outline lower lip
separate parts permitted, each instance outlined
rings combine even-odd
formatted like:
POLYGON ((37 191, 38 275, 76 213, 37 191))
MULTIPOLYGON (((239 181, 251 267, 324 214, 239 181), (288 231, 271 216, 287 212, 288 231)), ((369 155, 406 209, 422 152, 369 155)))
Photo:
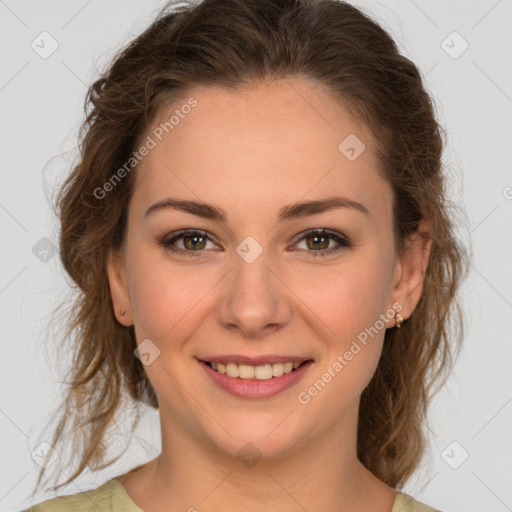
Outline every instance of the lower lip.
POLYGON ((214 382, 235 396, 245 398, 268 398, 276 395, 284 391, 292 386, 301 379, 310 366, 314 363, 311 360, 304 363, 294 371, 281 376, 266 380, 232 378, 225 374, 221 374, 211 368, 209 365, 202 361, 199 362, 206 372, 214 382))

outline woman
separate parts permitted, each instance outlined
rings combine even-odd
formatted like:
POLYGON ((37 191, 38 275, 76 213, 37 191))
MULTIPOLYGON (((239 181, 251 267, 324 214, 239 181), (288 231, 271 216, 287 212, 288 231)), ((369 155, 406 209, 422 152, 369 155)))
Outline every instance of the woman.
POLYGON ((164 9, 153 24, 118 55, 108 71, 89 90, 80 161, 63 186, 59 199, 62 263, 81 291, 69 325, 77 348, 61 419, 51 444, 57 446, 71 425, 78 464, 54 490, 74 480, 86 468, 102 465, 113 424, 127 397, 159 409, 163 449, 158 457, 86 493, 52 499, 32 507, 30 511, 75 510, 171 511, 194 510, 399 512, 435 510, 399 490, 419 465, 425 444, 422 426, 433 386, 445 376, 462 336, 462 321, 456 293, 465 272, 465 253, 455 237, 447 206, 441 162, 443 143, 431 102, 416 66, 400 54, 390 36, 367 16, 343 1, 205 0, 198 4, 164 9))

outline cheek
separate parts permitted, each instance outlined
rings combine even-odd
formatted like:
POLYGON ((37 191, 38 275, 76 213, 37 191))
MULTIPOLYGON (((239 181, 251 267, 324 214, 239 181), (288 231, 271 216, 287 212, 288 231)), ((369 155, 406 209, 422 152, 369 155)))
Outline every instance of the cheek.
POLYGON ((357 399, 370 381, 379 362, 386 327, 385 318, 391 319, 387 306, 390 282, 389 263, 375 254, 365 258, 360 255, 351 262, 334 267, 321 269, 315 274, 308 273, 308 279, 302 278, 294 283, 303 302, 322 322, 315 322, 321 328, 321 337, 324 344, 324 356, 312 380, 308 385, 318 384, 312 392, 319 392, 323 385, 329 389, 319 401, 332 402, 332 406, 337 410, 340 401, 347 404, 357 399))
POLYGON ((168 347, 170 339, 186 339, 198 325, 198 315, 205 303, 204 298, 208 291, 212 289, 218 280, 214 279, 212 272, 208 272, 207 265, 198 265, 193 268, 189 265, 171 264, 163 251, 153 249, 142 249, 132 253, 130 278, 130 293, 138 339, 150 338, 158 344, 165 343, 168 347))
POLYGON ((348 338, 356 336, 366 328, 373 326, 380 315, 386 312, 390 280, 388 275, 386 262, 371 257, 363 258, 358 256, 339 265, 314 269, 295 273, 292 287, 305 305, 322 321, 327 337, 331 339, 334 344, 339 343, 341 348, 348 338))

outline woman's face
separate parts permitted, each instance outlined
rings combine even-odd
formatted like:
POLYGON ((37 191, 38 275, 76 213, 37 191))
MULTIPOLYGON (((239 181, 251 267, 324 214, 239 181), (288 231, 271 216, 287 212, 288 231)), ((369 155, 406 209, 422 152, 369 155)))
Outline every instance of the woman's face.
POLYGON ((419 299, 426 255, 399 258, 395 252, 392 224, 392 189, 379 174, 375 142, 368 129, 327 96, 317 84, 299 79, 287 79, 237 92, 216 88, 196 88, 182 102, 167 109, 147 133, 148 153, 138 166, 134 191, 129 207, 125 244, 120 255, 109 260, 109 279, 118 321, 134 326, 147 375, 157 393, 162 424, 235 455, 250 441, 262 455, 272 456, 296 449, 333 431, 355 432, 359 399, 378 365, 385 329, 393 327, 395 310, 407 319, 419 299), (290 374, 288 363, 305 363, 290 374), (218 363, 216 371, 205 362, 218 363), (181 233, 193 229, 202 233, 181 233), (314 229, 327 232, 311 234, 314 229))

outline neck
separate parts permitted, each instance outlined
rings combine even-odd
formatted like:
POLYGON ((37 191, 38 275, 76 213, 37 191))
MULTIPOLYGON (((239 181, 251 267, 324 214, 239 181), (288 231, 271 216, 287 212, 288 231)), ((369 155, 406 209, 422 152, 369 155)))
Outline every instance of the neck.
POLYGON ((243 510, 247 512, 267 512, 298 511, 318 512, 328 510, 340 512, 371 510, 389 512, 394 504, 395 492, 375 477, 358 461, 356 453, 356 420, 344 425, 342 421, 330 426, 329 431, 312 437, 314 441, 300 443, 278 456, 257 458, 238 457, 205 442, 170 417, 165 417, 165 410, 160 410, 162 432, 162 451, 160 455, 142 468, 136 492, 130 493, 135 501, 143 510, 160 511, 188 511, 215 512, 221 510, 243 510))

